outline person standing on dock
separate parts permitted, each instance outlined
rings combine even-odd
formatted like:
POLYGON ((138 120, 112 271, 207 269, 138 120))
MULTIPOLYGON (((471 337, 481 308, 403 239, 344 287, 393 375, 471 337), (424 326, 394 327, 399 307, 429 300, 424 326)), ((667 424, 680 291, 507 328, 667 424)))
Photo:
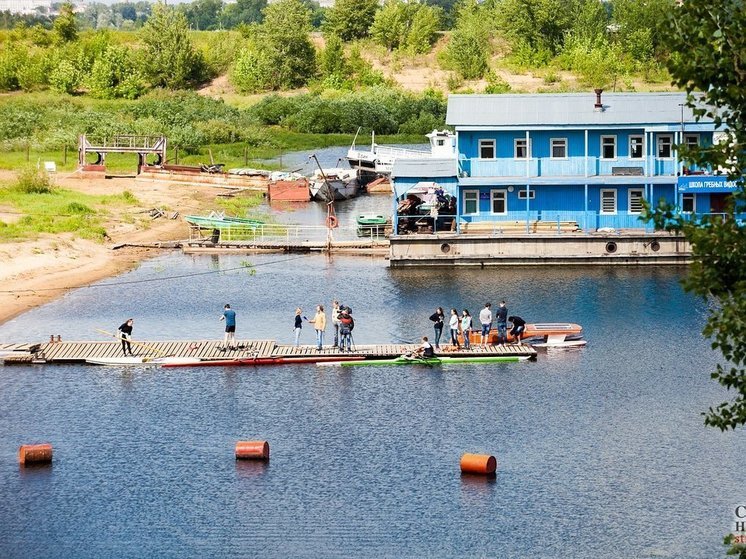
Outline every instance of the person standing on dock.
POLYGON ((119 326, 118 331, 118 336, 121 340, 122 347, 124 355, 126 357, 129 351, 129 356, 133 356, 131 346, 131 338, 133 327, 133 319, 129 318, 123 324, 119 326))
POLYGON ((507 318, 512 324, 512 328, 510 334, 518 345, 522 345, 521 336, 525 330, 525 326, 526 322, 522 318, 518 316, 511 316, 507 318))
POLYGON ((352 331, 354 328, 354 320, 347 309, 348 308, 344 308, 339 315, 340 350, 350 352, 352 351, 352 331))
POLYGON ((340 305, 338 301, 334 299, 331 317, 334 330, 334 343, 333 347, 339 347, 340 327, 340 322, 339 318, 341 311, 340 305))
POLYGON ((295 347, 299 347, 299 341, 302 328, 302 308, 296 308, 295 316, 294 321, 294 343, 295 347))
POLYGON ((489 335, 491 328, 493 317, 491 309, 491 303, 488 302, 480 312, 479 317, 481 325, 481 343, 482 347, 486 347, 489 342, 489 335))
POLYGON ((445 319, 444 314, 442 307, 438 307, 435 312, 428 319, 434 323, 435 338, 434 339, 435 348, 439 350, 439 343, 442 333, 445 319))
POLYGON ((466 350, 470 349, 470 335, 472 328, 473 323, 471 315, 467 309, 463 309, 461 320, 461 327, 463 338, 463 345, 466 350))
POLYGON ((323 305, 318 305, 316 309, 316 313, 313 319, 308 322, 313 323, 316 332, 317 342, 317 350, 321 350, 323 347, 324 333, 326 325, 326 317, 323 305))
POLYGON ((497 333, 497 340, 498 344, 503 344, 507 343, 507 329, 508 311, 504 300, 500 302, 500 303, 496 313, 497 333))
POLYGON ((222 315, 220 318, 221 321, 225 320, 225 329, 224 342, 221 351, 224 351, 229 348, 232 349, 236 349, 235 337, 236 321, 236 315, 235 311, 231 309, 230 304, 226 304, 222 315))
POLYGON ((458 340, 459 326, 460 322, 457 309, 453 308, 452 307, 449 321, 449 325, 451 336, 451 343, 455 348, 460 349, 460 345, 458 340))

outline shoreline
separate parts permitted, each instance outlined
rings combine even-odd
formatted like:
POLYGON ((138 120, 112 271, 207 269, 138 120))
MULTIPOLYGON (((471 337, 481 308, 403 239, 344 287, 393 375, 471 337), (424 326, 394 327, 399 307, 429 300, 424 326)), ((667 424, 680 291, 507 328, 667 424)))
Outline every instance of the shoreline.
MULTIPOLYGON (((75 238, 74 234, 43 234, 35 239, 0 244, 0 326, 32 309, 56 300, 71 291, 136 268, 140 263, 161 253, 161 249, 136 247, 113 248, 126 243, 154 243, 178 240, 184 237, 187 227, 181 218, 173 220, 164 218, 139 224, 124 223, 119 212, 113 212, 104 224, 110 239, 106 244, 75 238)), ((69 176, 56 179, 57 186, 91 194, 114 194, 129 190, 138 199, 138 208, 165 207, 182 215, 215 209, 216 188, 206 185, 186 185, 164 181, 134 181, 128 178, 90 179, 69 176)), ((12 180, 13 173, 1 172, 0 179, 12 180)))

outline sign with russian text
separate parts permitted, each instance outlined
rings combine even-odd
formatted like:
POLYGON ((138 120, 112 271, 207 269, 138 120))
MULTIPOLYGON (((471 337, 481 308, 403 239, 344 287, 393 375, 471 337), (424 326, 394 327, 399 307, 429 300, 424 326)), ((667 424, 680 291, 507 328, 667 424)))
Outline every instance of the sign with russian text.
POLYGON ((679 193, 726 193, 733 192, 738 189, 737 181, 729 180, 724 176, 714 176, 691 175, 687 176, 682 176, 678 177, 677 188, 679 193))

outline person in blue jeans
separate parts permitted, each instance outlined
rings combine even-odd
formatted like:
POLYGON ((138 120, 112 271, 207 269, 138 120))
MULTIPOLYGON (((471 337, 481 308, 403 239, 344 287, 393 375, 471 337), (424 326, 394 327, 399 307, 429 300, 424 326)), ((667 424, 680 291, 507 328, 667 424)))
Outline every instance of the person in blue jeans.
POLYGON ((498 344, 507 344, 507 330, 508 310, 505 301, 501 301, 497 310, 496 309, 497 340, 498 344))
POLYGON ((444 313, 442 307, 438 307, 435 312, 429 318, 434 324, 434 330, 435 334, 434 343, 436 349, 439 349, 439 341, 441 337, 444 325, 445 318, 444 313))
POLYGON ((473 323, 472 318, 468 310, 464 309, 462 313, 461 322, 461 327, 465 349, 470 349, 470 335, 472 328, 473 323))
POLYGON ((481 346, 486 347, 489 341, 489 335, 491 328, 493 317, 491 309, 491 303, 487 302, 479 314, 479 319, 482 327, 481 334, 481 346))

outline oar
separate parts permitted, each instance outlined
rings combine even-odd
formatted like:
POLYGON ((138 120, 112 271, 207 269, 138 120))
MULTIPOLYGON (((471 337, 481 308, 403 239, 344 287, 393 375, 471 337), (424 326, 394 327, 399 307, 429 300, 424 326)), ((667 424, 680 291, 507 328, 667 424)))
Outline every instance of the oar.
MULTIPOLYGON (((133 345, 141 347, 160 355, 162 357, 169 357, 170 355, 149 345, 145 343, 128 340, 127 341, 133 345)), ((100 329, 96 329, 96 331, 119 340, 125 339, 119 334, 116 334, 100 329)))

